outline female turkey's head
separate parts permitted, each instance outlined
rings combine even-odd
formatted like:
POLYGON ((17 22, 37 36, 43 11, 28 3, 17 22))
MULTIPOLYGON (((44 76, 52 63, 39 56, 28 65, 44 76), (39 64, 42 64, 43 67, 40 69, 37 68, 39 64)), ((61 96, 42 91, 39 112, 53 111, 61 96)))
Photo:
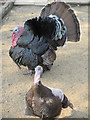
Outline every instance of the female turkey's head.
POLYGON ((17 26, 19 27, 15 27, 12 34, 12 47, 14 48, 17 44, 17 42, 20 37, 23 33, 24 32, 24 28, 21 26, 17 26))
POLYGON ((39 84, 40 80, 40 76, 42 75, 43 71, 43 70, 42 66, 40 66, 38 65, 35 69, 35 71, 34 82, 34 86, 35 84, 39 84))
POLYGON ((41 76, 43 72, 43 67, 38 65, 35 69, 35 73, 36 73, 41 76))

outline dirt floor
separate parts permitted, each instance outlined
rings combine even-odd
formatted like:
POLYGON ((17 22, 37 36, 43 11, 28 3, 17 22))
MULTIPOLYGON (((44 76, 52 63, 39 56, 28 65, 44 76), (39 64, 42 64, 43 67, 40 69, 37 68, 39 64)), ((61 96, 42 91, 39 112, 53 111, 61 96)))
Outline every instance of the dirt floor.
MULTIPOLYGON (((45 72, 42 77, 42 81, 44 85, 51 87, 56 87, 62 89, 62 90, 67 96, 73 104, 75 108, 75 110, 71 110, 70 108, 63 110, 62 111, 61 115, 58 117, 63 118, 87 118, 88 116, 88 7, 86 6, 81 6, 83 7, 77 6, 72 6, 72 7, 75 11, 80 21, 81 27, 81 38, 80 42, 74 43, 68 42, 65 48, 59 48, 57 52, 57 58, 50 72, 45 72)), ((1 32, 2 31, 2 82, 3 93, 2 94, 3 98, 2 105, 2 117, 7 118, 27 118, 29 117, 24 115, 26 105, 25 102, 25 95, 28 90, 33 83, 33 76, 28 75, 26 76, 22 74, 28 69, 23 67, 21 71, 9 56, 8 52, 10 48, 11 44, 11 34, 14 27, 18 25, 23 25, 25 20, 39 15, 42 8, 43 7, 33 6, 15 6, 3 20, 1 32)), ((31 118, 36 117, 34 116, 30 116, 31 118)))

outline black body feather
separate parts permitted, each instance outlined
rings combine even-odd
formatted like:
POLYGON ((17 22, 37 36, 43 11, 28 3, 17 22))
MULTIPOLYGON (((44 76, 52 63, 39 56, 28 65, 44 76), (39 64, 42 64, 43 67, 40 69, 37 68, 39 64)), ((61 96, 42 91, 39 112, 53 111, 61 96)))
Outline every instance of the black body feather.
POLYGON ((38 18, 34 18, 26 21, 24 25, 25 28, 26 24, 31 30, 33 30, 34 35, 38 35, 38 37, 44 36, 44 37, 49 39, 53 39, 54 35, 55 37, 56 25, 55 20, 54 20, 49 17, 45 17, 44 19, 40 17, 38 18))

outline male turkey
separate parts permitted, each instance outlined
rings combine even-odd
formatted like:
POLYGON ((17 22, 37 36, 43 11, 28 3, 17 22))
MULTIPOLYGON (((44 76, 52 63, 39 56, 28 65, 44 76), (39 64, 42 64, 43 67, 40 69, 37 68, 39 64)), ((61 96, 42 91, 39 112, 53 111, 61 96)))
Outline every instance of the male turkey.
POLYGON ((40 77, 43 71, 43 68, 41 66, 37 66, 35 69, 34 84, 27 93, 26 96, 26 105, 27 105, 25 113, 26 115, 30 115, 33 114, 41 118, 53 118, 59 115, 60 115, 62 108, 67 108, 68 106, 73 109, 73 105, 68 99, 64 93, 59 89, 55 88, 49 88, 43 85, 41 81, 40 82, 40 77))
POLYGON ((24 24, 24 27, 19 26, 15 28, 12 34, 12 45, 9 51, 9 54, 10 56, 13 60, 19 67, 22 65, 27 66, 29 70, 29 72, 33 72, 31 71, 34 70, 37 65, 41 65, 42 66, 44 70, 50 70, 51 67, 56 58, 56 54, 55 52, 59 46, 64 46, 66 42, 67 41, 71 41, 76 42, 80 40, 80 28, 78 20, 74 12, 69 5, 63 2, 54 2, 52 3, 47 5, 43 8, 39 17, 40 18, 35 18, 27 20, 24 24))

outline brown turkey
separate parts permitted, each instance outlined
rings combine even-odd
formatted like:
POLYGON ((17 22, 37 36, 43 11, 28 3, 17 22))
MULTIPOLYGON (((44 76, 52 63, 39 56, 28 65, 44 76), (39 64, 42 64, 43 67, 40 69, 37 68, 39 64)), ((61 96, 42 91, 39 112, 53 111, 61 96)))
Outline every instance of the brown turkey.
POLYGON ((79 22, 74 12, 69 5, 63 2, 53 2, 53 3, 46 5, 42 10, 40 16, 32 19, 27 20, 24 24, 24 27, 19 26, 15 28, 12 34, 12 45, 9 51, 9 54, 10 56, 16 64, 20 67, 21 65, 26 66, 27 66, 29 70, 28 73, 30 73, 34 70, 37 65, 41 65, 42 66, 44 70, 50 70, 50 69, 54 62, 56 58, 56 54, 55 52, 57 49, 57 47, 64 46, 66 42, 67 41, 71 41, 76 42, 80 40, 80 27, 79 22))
POLYGON ((73 105, 68 99, 64 93, 59 89, 55 88, 49 88, 43 85, 41 81, 40 82, 40 77, 43 71, 43 68, 41 66, 37 66, 35 69, 34 84, 27 93, 26 96, 26 105, 27 105, 25 113, 26 115, 30 115, 33 114, 40 117, 41 118, 53 118, 59 115, 60 115, 62 108, 64 109, 65 108, 69 107, 73 109, 73 105))

